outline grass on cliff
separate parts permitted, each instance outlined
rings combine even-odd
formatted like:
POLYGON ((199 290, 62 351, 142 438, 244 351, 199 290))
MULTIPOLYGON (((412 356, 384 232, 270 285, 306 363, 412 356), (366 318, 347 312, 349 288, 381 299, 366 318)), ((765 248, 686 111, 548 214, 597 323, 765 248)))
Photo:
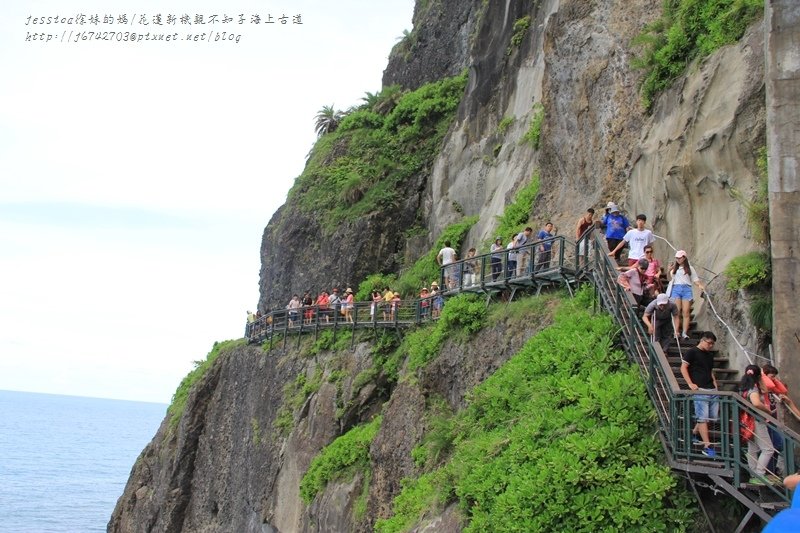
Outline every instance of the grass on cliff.
POLYGON ((633 43, 644 46, 644 52, 633 61, 633 66, 644 70, 640 91, 643 105, 648 109, 652 106, 654 98, 684 72, 687 65, 695 59, 705 57, 722 46, 735 42, 742 37, 750 24, 763 15, 764 0, 664 0, 662 16, 645 27, 633 43))
POLYGON ((366 471, 369 467, 369 447, 377 434, 383 419, 379 416, 367 424, 353 428, 333 441, 327 446, 313 459, 300 484, 300 496, 307 504, 332 481, 350 479, 359 470, 366 471))
POLYGON ((235 348, 246 344, 246 340, 242 339, 215 342, 211 350, 207 355, 206 359, 194 361, 195 368, 184 377, 173 395, 171 403, 167 410, 167 415, 170 421, 170 426, 173 428, 177 427, 184 410, 187 399, 192 388, 204 375, 218 357, 224 353, 231 351, 235 348))
POLYGON ((520 189, 511 203, 507 204, 502 215, 497 216, 498 227, 495 233, 506 242, 512 234, 515 234, 524 228, 525 224, 529 222, 534 202, 539 191, 540 185, 540 181, 538 173, 534 173, 531 177, 531 181, 520 189))
MULTIPOLYGON (((591 291, 582 291, 576 299, 562 304, 552 325, 529 340, 520 351, 468 396, 468 407, 436 426, 435 449, 446 456, 435 468, 403 481, 403 489, 393 502, 393 517, 377 521, 375 530, 385 533, 408 530, 423 516, 434 514, 456 501, 468 523, 463 531, 687 531, 694 521, 690 495, 679 487, 669 468, 660 463, 662 452, 655 436, 655 417, 637 369, 629 365, 623 353, 613 347, 615 328, 609 316, 591 313, 591 291)), ((427 453, 417 451, 418 464, 430 464, 427 453)))
POLYGON ((363 106, 350 111, 341 121, 336 130, 320 137, 311 152, 306 166, 289 193, 289 199, 303 211, 320 219, 321 226, 333 230, 341 221, 352 220, 377 211, 397 209, 408 193, 407 181, 430 166, 440 148, 440 144, 452 121, 465 89, 467 77, 466 72, 462 75, 427 84, 411 92, 396 94, 390 99, 377 95, 376 104, 363 106))

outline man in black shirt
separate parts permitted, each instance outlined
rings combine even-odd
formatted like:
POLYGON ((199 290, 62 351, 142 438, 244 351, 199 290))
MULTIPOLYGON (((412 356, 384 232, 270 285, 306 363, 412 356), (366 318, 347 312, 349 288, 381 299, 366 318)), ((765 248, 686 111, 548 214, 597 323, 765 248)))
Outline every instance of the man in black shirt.
MULTIPOLYGON (((711 351, 716 341, 716 337, 710 330, 702 333, 701 339, 697 346, 686 352, 681 365, 681 373, 691 390, 708 391, 717 391, 717 383, 713 371, 715 352, 711 351)), ((698 433, 704 448, 702 452, 705 456, 714 457, 716 453, 710 442, 708 427, 709 421, 718 419, 719 405, 713 394, 694 395, 695 415, 697 419, 696 424, 692 431, 693 441, 698 433)))

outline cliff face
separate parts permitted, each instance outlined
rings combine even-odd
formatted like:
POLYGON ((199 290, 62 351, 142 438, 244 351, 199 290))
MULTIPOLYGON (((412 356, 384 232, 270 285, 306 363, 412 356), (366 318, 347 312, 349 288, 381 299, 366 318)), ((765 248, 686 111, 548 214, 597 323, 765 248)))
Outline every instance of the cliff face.
MULTIPOLYGON (((410 88, 469 67, 469 81, 458 114, 432 167, 411 178, 403 204, 391 212, 376 212, 331 229, 320 226, 319 217, 303 213, 292 199, 275 214, 263 233, 260 310, 284 305, 293 291, 356 283, 372 272, 394 272, 424 252, 445 226, 465 215, 481 215, 466 241, 473 246, 493 236, 497 216, 519 188, 537 174, 542 186, 531 211, 536 226, 551 219, 563 235, 572 236, 576 219, 591 205, 600 210, 611 199, 629 213, 646 212, 655 232, 686 251, 711 279, 733 257, 753 248, 740 204, 731 197, 731 187, 748 194, 755 188, 755 152, 764 145, 763 59, 761 29, 754 26, 743 39, 695 65, 654 103, 652 114, 643 112, 636 89, 640 73, 630 68, 633 37, 660 12, 661 0, 547 0, 511 2, 443 0, 417 3, 412 34, 393 51, 383 82, 410 88), (538 112, 543 117, 538 149, 523 139, 538 112), (528 15, 531 21, 518 45, 511 44, 516 22, 528 15), (429 233, 412 241, 405 230, 423 223, 429 233)), ((180 424, 172 430, 166 421, 140 457, 109 524, 109 531, 371 531, 375 518, 388 516, 402 478, 415 472, 410 450, 419 443, 424 426, 422 413, 429 397, 442 396, 452 408, 459 408, 467 391, 497 368, 540 324, 498 328, 490 337, 466 348, 451 343, 417 380, 390 387, 380 379, 356 384, 356 376, 374 364, 369 344, 357 344, 355 350, 307 357, 299 349, 266 353, 257 348, 241 348, 221 357, 191 394, 180 424), (308 506, 299 498, 299 482, 314 456, 334 438, 380 411, 384 423, 369 452, 373 468, 365 497, 363 473, 343 482, 332 483, 308 506), (320 384, 292 414, 291 431, 280 432, 281 407, 298 378, 320 384)), ((459 531, 458 513, 452 509, 419 530, 459 531)), ((666 264, 672 251, 659 240, 656 253, 666 264)), ((722 294, 720 281, 708 286, 722 294)), ((705 314, 700 325, 713 325, 705 314)))

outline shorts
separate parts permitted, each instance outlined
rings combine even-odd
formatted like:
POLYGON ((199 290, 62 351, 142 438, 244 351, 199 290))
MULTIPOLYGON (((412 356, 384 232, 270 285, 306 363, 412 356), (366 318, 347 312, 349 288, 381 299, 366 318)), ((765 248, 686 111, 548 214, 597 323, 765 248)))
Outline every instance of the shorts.
POLYGON ((693 301, 693 293, 691 285, 673 285, 672 290, 670 297, 672 299, 679 299, 687 301, 693 301))
MULTIPOLYGON (((705 422, 718 420, 719 416, 719 403, 715 395, 701 395, 703 394, 693 396, 694 402, 695 416, 698 422, 705 422)), ((713 389, 697 389, 703 391, 713 391, 713 389)))

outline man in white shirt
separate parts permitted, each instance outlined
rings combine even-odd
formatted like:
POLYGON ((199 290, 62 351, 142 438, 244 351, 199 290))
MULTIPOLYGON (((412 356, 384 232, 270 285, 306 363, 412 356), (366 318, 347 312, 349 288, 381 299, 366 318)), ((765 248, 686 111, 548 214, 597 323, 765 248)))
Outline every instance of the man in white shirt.
POLYGON ((645 228, 647 217, 643 214, 638 214, 636 220, 636 228, 628 231, 623 238, 623 240, 607 255, 612 256, 628 242, 629 247, 628 260, 628 265, 632 266, 638 263, 639 259, 645 258, 644 248, 653 243, 655 238, 652 232, 645 228))
MULTIPOLYGON (((451 246, 451 242, 448 240, 444 242, 444 246, 437 255, 437 262, 442 268, 455 262, 457 257, 456 252, 451 246)), ((445 281, 447 288, 454 288, 453 275, 450 268, 445 268, 445 281)))

